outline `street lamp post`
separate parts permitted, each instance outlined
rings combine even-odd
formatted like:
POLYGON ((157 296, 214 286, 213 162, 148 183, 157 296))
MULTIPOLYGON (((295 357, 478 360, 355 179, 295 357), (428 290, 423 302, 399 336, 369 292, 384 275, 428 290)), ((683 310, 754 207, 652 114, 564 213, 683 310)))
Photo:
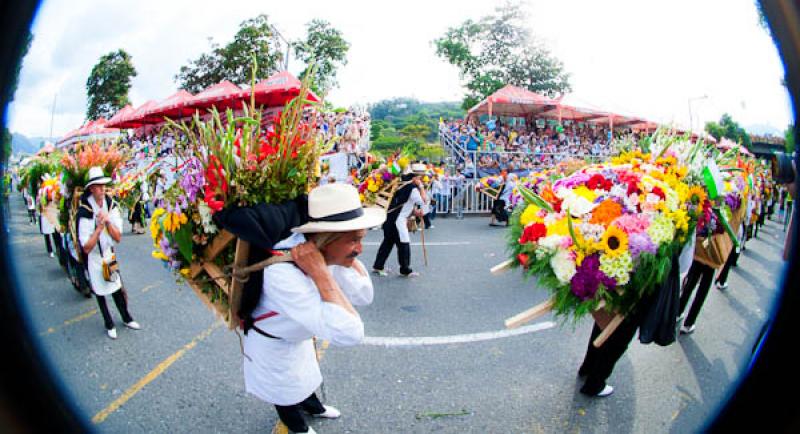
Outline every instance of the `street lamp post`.
POLYGON ((689 126, 689 130, 692 131, 693 127, 692 105, 693 100, 694 101, 707 99, 709 95, 701 95, 703 96, 689 98, 688 101, 689 115, 690 119, 689 126))
POLYGON ((286 44, 286 55, 284 65, 284 70, 288 72, 288 65, 291 45, 290 44, 281 34, 275 27, 276 26, 272 25, 271 28, 276 35, 286 44))

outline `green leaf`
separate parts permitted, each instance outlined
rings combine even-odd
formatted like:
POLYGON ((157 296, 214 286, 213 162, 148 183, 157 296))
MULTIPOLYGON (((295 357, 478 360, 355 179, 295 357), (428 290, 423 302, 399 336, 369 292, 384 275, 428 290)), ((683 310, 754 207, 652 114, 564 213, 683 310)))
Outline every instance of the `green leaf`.
POLYGON ((534 192, 531 190, 523 186, 519 186, 518 190, 523 197, 526 202, 531 203, 535 205, 552 213, 554 211, 550 204, 534 192))
POLYGON ((577 239, 574 231, 573 222, 569 209, 567 209, 566 212, 568 227, 569 232, 572 239, 574 243, 578 248, 582 248, 577 239))
POLYGON ((192 222, 189 221, 180 227, 178 231, 173 234, 173 239, 176 243, 179 251, 188 264, 192 261, 192 222))

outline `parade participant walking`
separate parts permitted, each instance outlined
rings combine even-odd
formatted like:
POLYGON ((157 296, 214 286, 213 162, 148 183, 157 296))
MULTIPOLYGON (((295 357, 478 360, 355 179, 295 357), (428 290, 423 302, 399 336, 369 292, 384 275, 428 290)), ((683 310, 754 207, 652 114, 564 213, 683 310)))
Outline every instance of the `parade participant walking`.
POLYGON ((50 210, 40 206, 39 223, 40 232, 43 236, 48 254, 51 258, 54 257, 53 244, 55 241, 55 221, 50 222, 52 218, 58 218, 55 209, 54 211, 55 204, 50 203, 47 207, 52 209, 50 210), (46 213, 51 215, 46 216, 46 213))
POLYGON ((324 339, 334 345, 347 346, 357 345, 364 337, 364 324, 353 305, 369 305, 373 298, 372 282, 363 264, 355 258, 362 252, 362 241, 368 229, 384 222, 386 213, 380 208, 362 208, 357 190, 349 185, 335 183, 317 187, 310 192, 308 200, 309 222, 292 230, 295 234, 275 245, 275 249, 290 249, 293 263, 285 262, 268 266, 263 273, 263 291, 253 313, 243 312, 250 319, 250 332, 245 331, 243 368, 246 391, 274 405, 281 421, 294 433, 315 433, 305 420, 304 411, 316 417, 337 418, 341 415, 336 408, 322 404, 314 391, 320 386, 322 379, 312 337, 324 339))
POLYGON ((105 185, 111 182, 110 178, 106 177, 100 167, 92 167, 89 171, 86 189, 80 200, 80 205, 77 216, 79 240, 82 248, 92 290, 95 295, 103 317, 108 336, 113 339, 117 339, 117 332, 107 306, 106 296, 111 294, 125 325, 137 331, 142 327, 129 314, 121 277, 116 267, 116 258, 114 246, 121 241, 122 220, 117 203, 105 194, 105 185))
POLYGON ((36 219, 35 202, 34 198, 28 193, 26 188, 23 193, 25 199, 29 220, 29 225, 32 225, 36 223, 36 219))
POLYGON ((418 217, 424 216, 424 208, 428 202, 422 183, 421 176, 425 174, 426 167, 421 164, 412 164, 406 169, 406 173, 401 177, 402 185, 394 195, 387 211, 387 217, 383 227, 384 238, 379 247, 372 271, 379 276, 388 276, 388 271, 384 270, 384 265, 392 250, 393 246, 397 246, 397 251, 400 275, 404 277, 415 277, 420 275, 410 268, 410 238, 407 223, 408 218, 413 214, 418 217))

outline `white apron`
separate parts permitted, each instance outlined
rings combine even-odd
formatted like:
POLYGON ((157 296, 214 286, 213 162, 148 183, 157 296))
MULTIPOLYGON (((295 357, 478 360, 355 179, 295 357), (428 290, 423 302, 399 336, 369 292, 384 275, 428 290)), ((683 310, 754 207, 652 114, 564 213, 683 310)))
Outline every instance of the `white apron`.
MULTIPOLYGON (((91 286, 94 293, 103 296, 111 294, 121 288, 122 284, 121 279, 117 273, 117 280, 110 282, 106 281, 103 277, 102 270, 102 258, 100 252, 100 247, 97 246, 89 253, 87 266, 89 274, 91 286)), ((87 243, 95 229, 95 219, 90 219, 82 218, 79 227, 80 231, 79 236, 80 244, 83 245, 87 243)), ((112 253, 112 249, 116 244, 106 229, 101 234, 98 241, 101 245, 103 253, 109 258, 112 253)), ((122 219, 119 213, 119 209, 117 206, 109 215, 112 223, 121 233, 122 229, 122 219)), ((90 196, 88 200, 94 211, 95 216, 101 208, 95 203, 94 198, 90 196)), ((105 201, 103 200, 102 209, 108 211, 105 201)))

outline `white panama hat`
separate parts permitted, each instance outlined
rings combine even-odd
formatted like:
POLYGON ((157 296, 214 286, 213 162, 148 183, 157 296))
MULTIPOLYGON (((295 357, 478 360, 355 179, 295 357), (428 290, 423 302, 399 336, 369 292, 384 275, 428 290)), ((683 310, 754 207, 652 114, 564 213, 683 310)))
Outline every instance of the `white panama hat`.
POLYGON ((411 174, 422 175, 426 174, 427 170, 427 168, 424 164, 418 163, 414 163, 407 166, 406 167, 404 171, 404 174, 411 174))
POLYGON ((333 183, 316 187, 309 193, 308 202, 309 220, 307 224, 291 229, 294 233, 346 232, 370 228, 382 224, 386 219, 386 212, 381 208, 373 207, 363 208, 360 201, 358 192, 353 186, 339 183, 333 183))
POLYGON ((93 166, 95 167, 91 167, 88 173, 88 180, 85 186, 87 188, 92 185, 96 184, 100 184, 104 185, 111 182, 111 178, 104 175, 102 168, 98 166, 93 166))

